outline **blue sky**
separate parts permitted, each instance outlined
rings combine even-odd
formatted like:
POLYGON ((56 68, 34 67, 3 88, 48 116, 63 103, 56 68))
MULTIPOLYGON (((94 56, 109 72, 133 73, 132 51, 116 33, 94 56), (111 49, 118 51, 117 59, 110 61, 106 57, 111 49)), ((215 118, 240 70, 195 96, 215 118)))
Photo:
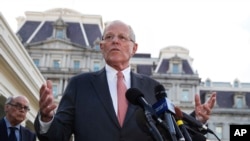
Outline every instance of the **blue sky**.
POLYGON ((232 82, 236 78, 243 82, 250 82, 250 1, 246 0, 170 0, 145 0, 143 1, 135 0, 51 0, 1 0, 0 11, 3 15, 14 32, 16 32, 17 28, 16 17, 23 16, 25 11, 38 11, 42 12, 54 8, 69 8, 84 14, 102 15, 104 22, 118 19, 127 22, 134 28, 139 46, 138 53, 151 53, 153 57, 158 57, 160 49, 173 45, 178 46, 182 46, 190 51, 190 56, 194 59, 193 66, 194 70, 197 70, 203 82, 207 77, 214 81, 225 81, 232 82))

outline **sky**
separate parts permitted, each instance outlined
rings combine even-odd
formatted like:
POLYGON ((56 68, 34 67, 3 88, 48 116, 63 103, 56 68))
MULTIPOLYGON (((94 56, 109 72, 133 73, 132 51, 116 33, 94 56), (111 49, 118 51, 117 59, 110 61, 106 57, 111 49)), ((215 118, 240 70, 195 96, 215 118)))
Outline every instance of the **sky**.
POLYGON ((171 46, 178 46, 183 47, 189 50, 189 54, 194 60, 192 65, 194 70, 198 72, 200 78, 204 81, 209 77, 211 81, 222 82, 232 82, 236 79, 243 83, 250 82, 250 1, 249 0, 0 0, 0 11, 15 34, 17 31, 17 23, 16 18, 20 16, 25 16, 25 11, 35 11, 42 12, 56 8, 68 8, 74 10, 83 14, 98 15, 102 16, 103 22, 114 20, 121 20, 131 25, 135 32, 138 45, 138 49, 137 53, 151 53, 151 56, 157 58, 161 49, 171 46))

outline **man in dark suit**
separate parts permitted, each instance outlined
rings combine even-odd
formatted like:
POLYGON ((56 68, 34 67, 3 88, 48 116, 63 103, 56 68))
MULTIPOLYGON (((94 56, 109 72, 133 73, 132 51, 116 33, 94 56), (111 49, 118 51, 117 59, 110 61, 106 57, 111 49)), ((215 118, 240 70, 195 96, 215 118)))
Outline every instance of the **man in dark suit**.
MULTIPOLYGON (((138 107, 127 102, 125 97, 123 98, 125 105, 128 104, 128 107, 123 107, 126 111, 125 120, 120 123, 118 119, 119 111, 119 102, 117 94, 119 90, 116 89, 116 84, 118 77, 115 75, 120 71, 124 76, 123 80, 126 88, 137 88, 144 94, 144 98, 151 104, 155 103, 156 99, 154 93, 154 89, 159 83, 151 78, 143 75, 132 72, 129 63, 130 58, 134 55, 137 50, 137 44, 135 41, 135 35, 131 27, 123 22, 119 21, 113 21, 106 25, 100 47, 106 63, 105 67, 100 71, 81 74, 74 77, 70 80, 58 107, 56 114, 54 112, 57 106, 54 102, 52 91, 52 85, 50 80, 43 84, 40 90, 40 100, 39 102, 40 110, 35 121, 35 129, 40 141, 68 141, 73 133, 74 135, 75 141, 151 141, 154 139, 145 132, 142 131, 136 122, 136 112, 139 107, 138 107)), ((215 93, 205 105, 197 104, 195 110, 204 111, 208 113, 197 112, 204 120, 208 119, 215 100, 215 93)))
POLYGON ((22 126, 21 123, 26 119, 26 115, 29 110, 29 100, 24 96, 16 96, 14 97, 10 97, 6 100, 4 109, 6 114, 6 116, 1 119, 0 122, 0 141, 10 141, 11 127, 15 128, 15 131, 14 138, 16 138, 16 141, 34 141, 36 140, 36 136, 35 133, 34 133, 28 129, 22 126))

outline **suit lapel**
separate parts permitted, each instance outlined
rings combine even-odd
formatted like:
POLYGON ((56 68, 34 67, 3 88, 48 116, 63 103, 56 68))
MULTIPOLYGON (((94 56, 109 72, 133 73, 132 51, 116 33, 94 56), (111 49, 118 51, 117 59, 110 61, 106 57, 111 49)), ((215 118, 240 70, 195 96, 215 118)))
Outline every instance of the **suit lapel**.
MULTIPOLYGON (((103 67, 103 69, 94 74, 93 78, 91 81, 97 92, 97 94, 105 109, 111 118, 115 123, 118 126, 120 126, 115 112, 114 109, 111 96, 108 85, 106 73, 105 69, 103 67)), ((144 88, 143 79, 141 75, 131 72, 131 88, 138 88, 142 89, 144 88)), ((139 107, 130 103, 129 104, 129 105, 124 124, 130 119, 139 107)))
POLYGON ((116 114, 114 110, 113 104, 107 80, 106 72, 104 68, 103 69, 94 74, 92 81, 93 86, 97 92, 96 94, 97 94, 105 109, 111 118, 113 122, 114 121, 117 126, 119 126, 119 123, 116 114))
POLYGON ((6 124, 4 120, 4 119, 3 117, 0 121, 0 141, 3 141, 8 139, 7 130, 6 124))
MULTIPOLYGON (((144 85, 142 80, 144 79, 142 78, 141 75, 136 74, 132 72, 131 73, 131 88, 143 88, 144 85)), ((125 120, 125 123, 131 118, 134 113, 135 115, 135 113, 139 107, 139 106, 134 105, 130 103, 129 104, 129 105, 125 120)))
POLYGON ((25 127, 21 126, 20 127, 20 141, 27 141, 29 135, 27 131, 26 133, 23 128, 25 127))

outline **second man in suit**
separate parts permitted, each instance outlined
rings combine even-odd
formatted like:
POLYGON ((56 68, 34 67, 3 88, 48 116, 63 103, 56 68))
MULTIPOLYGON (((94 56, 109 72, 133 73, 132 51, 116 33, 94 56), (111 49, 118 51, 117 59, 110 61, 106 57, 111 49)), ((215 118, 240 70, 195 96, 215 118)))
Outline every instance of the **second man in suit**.
POLYGON ((8 98, 5 103, 4 110, 6 114, 1 120, 0 118, 0 141, 34 141, 36 140, 36 136, 34 132, 30 131, 29 129, 22 126, 21 123, 26 119, 26 115, 29 110, 29 100, 24 96, 14 96, 8 98), (12 131, 13 128, 13 134, 11 133, 12 131))

